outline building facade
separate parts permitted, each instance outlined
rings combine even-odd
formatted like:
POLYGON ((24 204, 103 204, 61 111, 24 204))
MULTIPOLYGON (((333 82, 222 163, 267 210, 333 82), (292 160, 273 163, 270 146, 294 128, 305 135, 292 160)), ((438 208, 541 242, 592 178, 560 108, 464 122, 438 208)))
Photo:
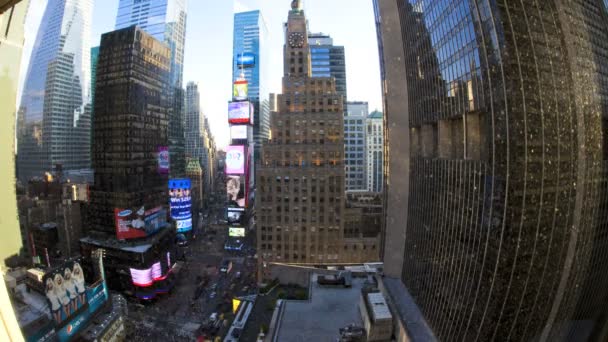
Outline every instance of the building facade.
POLYGON ((365 144, 367 180, 367 190, 371 192, 382 192, 384 179, 383 174, 384 135, 383 126, 383 117, 382 113, 378 111, 373 111, 366 119, 366 133, 365 144))
POLYGON ((158 159, 159 147, 168 147, 168 126, 170 106, 169 93, 170 50, 162 43, 135 26, 102 35, 98 65, 95 110, 95 130, 93 134, 93 165, 95 172, 95 181, 91 191, 89 210, 89 229, 115 234, 114 209, 119 208, 131 209, 140 207, 153 208, 161 206, 167 207, 168 201, 167 187, 168 177, 159 170, 158 159))
MULTIPOLYGON (((608 339, 606 308, 608 304, 606 238, 607 127, 608 77, 604 70, 608 62, 605 50, 608 39, 607 8, 602 1, 544 1, 540 7, 536 1, 435 0, 429 1, 374 0, 382 60, 387 149, 384 261, 385 284, 393 306, 403 308, 412 297, 437 340, 457 341, 604 341, 608 339)), ((424 325, 409 325, 413 317, 399 318, 410 334, 424 325)))
POLYGON ((254 118, 252 135, 249 139, 249 144, 254 146, 254 160, 259 160, 260 147, 269 139, 270 121, 270 108, 268 100, 267 74, 269 70, 268 60, 269 56, 267 47, 269 34, 267 26, 261 11, 260 10, 234 13, 233 48, 233 64, 232 69, 233 81, 243 75, 248 82, 248 97, 254 104, 254 118))
POLYGON ((60 0, 52 0, 47 3, 33 48, 29 67, 26 76, 18 116, 17 130, 18 152, 17 164, 19 180, 25 182, 33 177, 41 177, 45 172, 53 170, 58 164, 66 171, 90 169, 91 163, 90 148, 91 93, 90 80, 90 25, 92 18, 92 1, 60 0))
POLYGON ((203 206, 203 177, 204 171, 201 167, 199 159, 195 158, 188 158, 187 160, 188 162, 186 166, 186 177, 191 180, 191 187, 192 209, 192 218, 194 234, 198 233, 198 225, 200 217, 199 213, 203 206))
POLYGON ((309 33, 308 36, 310 46, 311 58, 311 73, 312 77, 334 77, 336 84, 336 91, 343 97, 344 107, 346 110, 347 92, 345 57, 345 53, 344 46, 335 46, 332 39, 329 35, 321 33, 309 33))
POLYGON ((345 185, 347 191, 359 190, 359 191, 368 189, 366 157, 366 122, 368 115, 368 103, 360 101, 354 102, 349 101, 347 104, 346 116, 344 118, 344 149, 345 171, 345 185))
POLYGON ((306 17, 298 0, 292 2, 286 26, 284 60, 283 93, 278 95, 278 112, 274 113, 271 124, 272 138, 262 149, 262 162, 258 170, 256 210, 257 237, 260 277, 267 277, 265 265, 269 262, 331 264, 343 261, 345 243, 344 238, 344 183, 343 98, 336 90, 335 79, 331 77, 311 77, 311 58, 306 17))
POLYGON ((169 115, 169 146, 171 167, 170 172, 172 177, 180 177, 184 176, 186 163, 185 154, 185 131, 184 124, 185 109, 184 102, 185 92, 183 88, 183 69, 187 15, 187 0, 154 0, 144 1, 120 0, 115 25, 116 30, 136 25, 158 40, 167 44, 171 52, 171 66, 169 81, 171 86, 170 93, 170 101, 172 105, 172 110, 169 115))
POLYGON ((186 89, 186 99, 185 103, 186 111, 186 135, 186 154, 187 158, 196 158, 202 166, 203 160, 203 154, 207 153, 203 145, 204 116, 200 107, 200 94, 198 88, 198 84, 193 82, 188 82, 186 89))

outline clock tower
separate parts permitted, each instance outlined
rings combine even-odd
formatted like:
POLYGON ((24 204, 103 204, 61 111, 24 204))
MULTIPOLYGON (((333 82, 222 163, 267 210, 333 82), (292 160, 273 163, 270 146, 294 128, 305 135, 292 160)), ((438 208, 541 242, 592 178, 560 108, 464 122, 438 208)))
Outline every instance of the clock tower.
POLYGON ((288 21, 286 25, 286 32, 284 50, 284 76, 301 77, 306 76, 310 77, 310 51, 308 41, 308 31, 306 18, 304 12, 301 7, 301 2, 297 0, 293 0, 291 6, 291 10, 288 16, 288 21))

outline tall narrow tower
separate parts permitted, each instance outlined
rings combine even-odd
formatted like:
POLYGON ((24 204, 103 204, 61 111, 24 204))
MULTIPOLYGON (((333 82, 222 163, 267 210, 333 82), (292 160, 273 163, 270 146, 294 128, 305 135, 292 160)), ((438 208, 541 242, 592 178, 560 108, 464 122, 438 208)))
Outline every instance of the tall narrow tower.
POLYGON ((262 265, 261 270, 263 276, 265 262, 275 262, 328 264, 340 262, 343 245, 344 180, 343 153, 343 100, 336 90, 335 78, 329 77, 311 77, 311 61, 306 17, 299 1, 293 1, 287 23, 284 50, 283 94, 278 95, 278 111, 273 113, 271 122, 272 136, 270 143, 262 147, 262 160, 257 183, 259 205, 256 210, 258 217, 257 242, 262 265))

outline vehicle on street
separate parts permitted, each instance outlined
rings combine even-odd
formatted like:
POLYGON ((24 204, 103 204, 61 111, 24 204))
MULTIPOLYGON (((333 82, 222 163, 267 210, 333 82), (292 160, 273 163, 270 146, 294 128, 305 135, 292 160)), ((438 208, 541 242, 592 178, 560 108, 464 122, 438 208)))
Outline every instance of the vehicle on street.
POLYGON ((220 272, 228 274, 232 269, 233 264, 231 260, 224 260, 220 268, 220 272))
POLYGON ((238 271, 235 276, 236 279, 240 279, 241 275, 241 273, 242 272, 238 271))
POLYGON ((209 298, 211 299, 215 298, 216 294, 216 292, 214 291, 210 293, 209 298))
POLYGON ((188 246, 188 240, 184 234, 180 233, 176 235, 176 242, 178 246, 183 247, 188 246))

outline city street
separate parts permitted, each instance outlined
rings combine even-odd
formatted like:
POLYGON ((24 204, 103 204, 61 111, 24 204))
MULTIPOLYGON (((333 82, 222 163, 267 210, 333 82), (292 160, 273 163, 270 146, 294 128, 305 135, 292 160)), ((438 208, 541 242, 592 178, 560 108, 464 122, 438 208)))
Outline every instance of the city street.
MULTIPOLYGON (((129 302, 129 322, 138 322, 138 325, 130 325, 128 338, 133 341, 145 341, 160 339, 168 341, 188 341, 202 337, 212 340, 225 334, 232 318, 232 298, 256 293, 254 249, 251 237, 246 238, 243 251, 224 251, 224 243, 228 235, 228 225, 224 223, 225 213, 224 203, 219 201, 201 215, 196 239, 187 246, 179 247, 184 253, 185 257, 178 272, 175 286, 171 292, 149 303, 140 303, 134 300, 129 302), (232 260, 232 268, 228 274, 219 271, 223 260, 232 260)), ((223 185, 219 185, 215 198, 224 198, 223 185)))

